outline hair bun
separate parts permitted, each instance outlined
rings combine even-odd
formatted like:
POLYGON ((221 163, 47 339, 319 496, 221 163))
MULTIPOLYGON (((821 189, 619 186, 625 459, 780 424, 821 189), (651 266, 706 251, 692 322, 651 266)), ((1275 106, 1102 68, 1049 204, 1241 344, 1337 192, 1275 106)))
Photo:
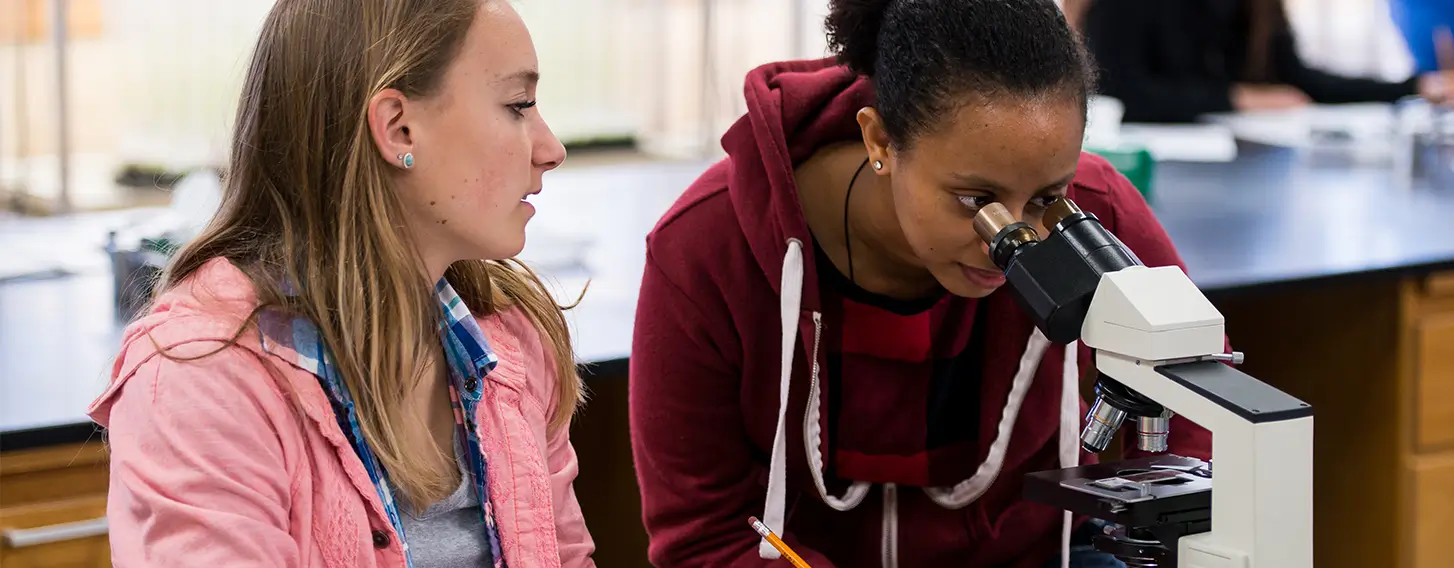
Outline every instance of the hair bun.
POLYGON ((831 0, 829 13, 825 20, 828 45, 840 62, 861 75, 874 76, 878 50, 878 34, 892 0, 831 0))

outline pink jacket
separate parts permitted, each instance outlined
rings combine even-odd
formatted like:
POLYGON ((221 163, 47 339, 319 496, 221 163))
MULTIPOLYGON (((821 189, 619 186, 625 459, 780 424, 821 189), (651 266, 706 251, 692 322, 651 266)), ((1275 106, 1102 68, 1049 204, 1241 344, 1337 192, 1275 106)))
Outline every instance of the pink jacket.
MULTIPOLYGON (((162 298, 156 310, 128 327, 109 388, 91 407, 90 417, 108 430, 112 468, 108 512, 114 566, 118 568, 184 566, 333 567, 404 567, 401 547, 364 468, 338 426, 330 404, 316 377, 263 350, 256 327, 245 332, 236 345, 192 362, 159 357, 156 344, 180 360, 222 348, 257 303, 255 292, 241 271, 219 258, 162 298)), ((579 470, 567 428, 549 437, 545 429, 552 415, 556 376, 537 332, 523 313, 515 310, 478 320, 500 362, 488 376, 478 416, 482 450, 490 466, 489 482, 506 562, 510 567, 592 567, 593 545, 571 485, 579 470)))

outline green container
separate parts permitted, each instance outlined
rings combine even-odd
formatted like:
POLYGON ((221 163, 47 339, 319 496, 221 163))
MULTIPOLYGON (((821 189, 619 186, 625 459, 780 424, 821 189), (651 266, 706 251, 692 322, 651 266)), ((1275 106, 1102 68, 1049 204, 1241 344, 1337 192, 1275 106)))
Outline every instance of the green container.
POLYGON ((1152 199, 1153 193, 1152 189, 1155 166, 1155 161, 1148 149, 1143 146, 1125 144, 1114 148, 1099 148, 1087 147, 1086 151, 1102 156, 1134 185, 1149 203, 1152 199))

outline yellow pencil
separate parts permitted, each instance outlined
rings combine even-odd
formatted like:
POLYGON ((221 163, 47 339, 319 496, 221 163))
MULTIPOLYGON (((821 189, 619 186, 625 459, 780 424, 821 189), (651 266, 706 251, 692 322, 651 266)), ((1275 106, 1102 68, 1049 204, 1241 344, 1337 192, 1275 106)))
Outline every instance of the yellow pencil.
POLYGON ((787 559, 796 568, 811 568, 807 563, 790 548, 762 522, 754 516, 749 517, 749 522, 753 529, 764 538, 787 559))

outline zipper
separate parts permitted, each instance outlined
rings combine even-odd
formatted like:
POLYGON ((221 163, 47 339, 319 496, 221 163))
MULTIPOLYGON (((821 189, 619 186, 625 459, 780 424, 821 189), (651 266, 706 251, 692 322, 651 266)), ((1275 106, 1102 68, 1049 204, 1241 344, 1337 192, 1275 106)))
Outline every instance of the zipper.
POLYGON ((820 347, 822 324, 821 314, 813 311, 814 332, 809 398, 804 415, 803 428, 804 451, 807 455, 808 463, 814 485, 825 504, 837 511, 847 511, 855 509, 867 496, 873 484, 866 482, 853 482, 841 500, 829 494, 824 484, 822 468, 825 461, 817 451, 818 436, 812 430, 818 425, 811 419, 817 408, 820 392, 820 368, 818 358, 820 347))
MULTIPOLYGON (((812 353, 811 358, 812 363, 810 377, 810 392, 815 393, 819 392, 819 365, 818 356, 820 343, 822 324, 822 318, 820 313, 816 311, 812 313, 812 317, 814 328, 814 336, 812 353)), ((816 401, 809 400, 809 404, 814 404, 816 401)))
POLYGON ((898 568, 898 506, 897 485, 893 483, 886 483, 882 486, 883 494, 883 510, 881 550, 881 560, 883 568, 898 568))

